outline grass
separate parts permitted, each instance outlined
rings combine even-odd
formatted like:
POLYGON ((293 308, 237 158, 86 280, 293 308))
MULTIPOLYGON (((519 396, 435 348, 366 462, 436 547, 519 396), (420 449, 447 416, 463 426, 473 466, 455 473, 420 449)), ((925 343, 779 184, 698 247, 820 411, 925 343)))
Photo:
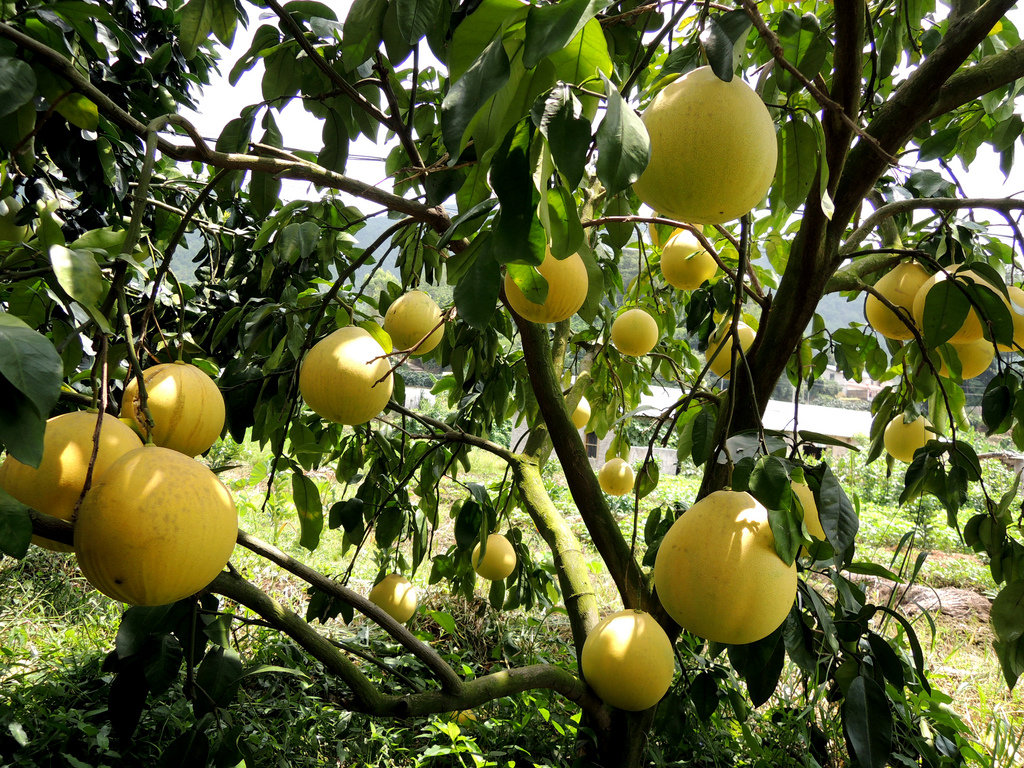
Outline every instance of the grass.
MULTIPOLYGON (((256 625, 237 628, 235 639, 247 663, 298 667, 304 675, 262 674, 243 685, 232 715, 243 730, 243 742, 258 755, 288 755, 287 763, 260 757, 256 765, 507 765, 528 755, 566 766, 577 725, 573 708, 556 696, 539 692, 482 706, 478 721, 458 725, 446 716, 405 723, 383 722, 346 712, 324 671, 301 655, 289 641, 256 625)), ((91 590, 77 571, 73 558, 33 548, 24 561, 0 560, 0 584, 8 598, 0 609, 0 765, 23 742, 72 766, 128 765, 105 720, 104 688, 110 678, 100 669, 103 656, 113 644, 121 608, 91 590)), ((913 621, 925 647, 934 685, 948 697, 949 705, 973 730, 986 766, 1011 766, 1024 728, 1022 690, 1006 691, 986 621, 919 614, 913 621)), ((968 551, 929 501, 897 507, 899 477, 885 477, 879 462, 867 468, 837 463, 841 482, 857 479, 859 513, 858 560, 878 562, 898 571, 902 559, 912 564, 920 551, 930 552, 915 581, 931 588, 957 587, 991 595, 995 588, 983 559, 968 551), (909 528, 915 531, 908 553, 903 536, 909 528)), ((452 599, 440 586, 427 584, 428 567, 413 577, 424 592, 423 606, 410 627, 432 642, 466 674, 479 674, 495 665, 551 661, 574 665, 563 614, 540 611, 508 615, 491 611, 480 588, 473 600, 452 599), (448 633, 430 612, 450 613, 456 631, 448 633)), ((216 447, 211 464, 234 466, 221 474, 239 503, 240 526, 327 574, 344 575, 352 561, 353 549, 345 550, 340 530, 323 529, 320 546, 312 553, 301 547, 288 476, 281 477, 267 497, 268 456, 252 444, 216 447)), ((767 755, 785 726, 785 713, 807 706, 795 685, 782 687, 774 702, 748 719, 720 719, 703 737, 720 743, 722 765, 737 764, 736 745, 767 755)), ((695 475, 664 476, 636 513, 630 496, 611 502, 623 533, 643 551, 646 516, 655 505, 692 504, 700 481, 695 475)), ((153 764, 170 737, 185 728, 191 716, 178 687, 153 705, 141 730, 147 737, 135 749, 135 759, 153 764)), ((622 605, 559 473, 548 468, 545 476, 553 503, 563 511, 582 543, 601 602, 611 612, 622 605)), ((305 586, 248 551, 238 547, 232 561, 245 576, 300 613, 305 610, 305 586)), ((358 617, 350 627, 333 621, 327 626, 331 635, 388 656, 387 640, 358 617)), ((474 450, 461 483, 473 481, 492 488, 504 478, 504 465, 490 454, 474 450)), ((366 593, 379 569, 372 538, 348 575, 350 586, 366 593)), ((351 496, 355 488, 336 485, 329 470, 312 475, 325 507, 351 496)), ((522 530, 540 565, 551 560, 523 513, 513 509, 509 522, 522 530)), ((441 489, 441 510, 469 494, 464 485, 444 480, 441 489)), ((435 551, 443 551, 455 541, 447 519, 435 538, 435 551)), ((998 472, 992 475, 990 494, 1002 493, 1009 480, 998 472)), ((787 755, 800 746, 784 739, 776 747, 787 755)), ((965 516, 984 502, 970 497, 965 516)), ((43 759, 9 765, 51 765, 43 759)))

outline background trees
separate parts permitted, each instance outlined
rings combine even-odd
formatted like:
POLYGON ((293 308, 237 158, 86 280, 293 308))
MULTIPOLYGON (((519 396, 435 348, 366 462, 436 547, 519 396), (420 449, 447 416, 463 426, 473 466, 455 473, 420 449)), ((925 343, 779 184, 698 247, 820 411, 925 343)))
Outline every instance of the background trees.
MULTIPOLYGON (((591 431, 623 432, 642 391, 655 379, 680 387, 680 400, 660 417, 651 445, 677 432, 680 458, 704 469, 702 492, 746 487, 769 507, 779 554, 792 561, 806 540, 789 480, 802 471, 810 481, 827 538, 802 565, 799 600, 783 627, 759 643, 729 647, 727 657, 756 705, 770 697, 786 656, 821 690, 841 699, 847 744, 860 764, 881 765, 890 752, 938 762, 961 751, 954 728, 929 744, 899 729, 935 719, 920 702, 930 691, 911 627, 892 615, 896 638, 879 632, 883 614, 848 576, 856 560, 857 513, 827 463, 804 463, 802 449, 815 435, 765 433, 758 418, 780 378, 809 385, 832 359, 848 374, 891 381, 874 403, 871 454, 880 455, 882 430, 894 417, 927 412, 941 437, 919 452, 906 472, 904 499, 935 495, 967 542, 988 555, 1001 592, 992 615, 1004 674, 1011 686, 1024 669, 1021 599, 1024 565, 1013 493, 966 521, 957 516, 969 483, 985 484, 976 451, 958 437, 965 399, 958 375, 939 376, 943 345, 973 307, 982 312, 989 337, 1006 345, 982 400, 984 426, 1021 442, 1021 391, 1010 309, 998 296, 1014 276, 1018 199, 964 199, 949 160, 971 161, 983 142, 997 148, 1009 169, 1022 123, 1013 105, 1024 63, 1008 0, 938 7, 925 2, 743 3, 732 9, 698 3, 356 1, 345 18, 317 2, 59 3, 5 3, 2 37, 4 197, 2 441, 10 454, 32 461, 50 411, 92 404, 113 412, 135 363, 185 358, 214 374, 227 402, 227 434, 271 447, 270 482, 290 484, 304 548, 338 535, 363 558, 373 548, 381 574, 425 570, 455 593, 473 593, 472 545, 521 508, 551 552, 532 552, 513 528, 519 568, 488 588, 491 605, 511 610, 561 595, 577 652, 603 612, 576 534, 544 488, 542 468, 555 460, 624 607, 647 610, 678 636, 651 589, 650 565, 673 516, 641 502, 659 478, 651 459, 639 468, 632 530, 620 528, 570 417, 582 394, 592 403, 591 431), (718 255, 724 277, 686 294, 669 289, 656 270, 658 246, 678 223, 639 211, 630 187, 647 163, 647 139, 636 113, 669 79, 707 61, 722 78, 735 71, 757 86, 778 127, 779 168, 765 204, 746 219, 700 232, 718 255), (376 320, 405 289, 448 285, 453 295, 444 340, 426 359, 442 371, 434 389, 456 412, 443 422, 403 407, 406 355, 394 353, 395 394, 386 414, 372 424, 343 429, 309 412, 298 396, 298 364, 315 342, 339 325, 376 320), (863 325, 827 329, 815 311, 827 293, 864 293, 885 270, 912 257, 932 272, 968 261, 996 290, 968 283, 929 304, 912 340, 882 341, 863 325), (233 78, 263 61, 262 102, 244 107, 211 146, 174 112, 208 75, 218 49, 243 21, 259 25, 250 49, 231 65, 233 78), (533 300, 548 289, 535 270, 549 248, 556 257, 580 252, 590 277, 587 298, 573 320, 540 326, 509 312, 502 298, 505 273, 533 300), (639 361, 603 343, 619 307, 647 307, 660 325, 658 347, 639 361), (466 470, 470 447, 488 452, 507 464, 507 481, 492 489, 469 485, 462 503, 447 509, 437 484, 466 470), (758 330, 749 351, 732 356, 728 383, 709 378, 702 353, 721 318, 734 333, 741 319, 758 330), (323 123, 321 148, 313 153, 285 148, 276 114, 293 99, 323 123), (349 147, 361 137, 387 143, 390 187, 345 176, 349 147), (309 474, 324 467, 359 488, 327 510, 309 474), (522 446, 502 446, 490 433, 518 413, 531 429, 522 446), (322 192, 311 200, 280 201, 282 179, 304 179, 322 192), (1004 214, 1013 237, 1000 238, 972 216, 981 207, 1004 214), (453 511, 455 542, 442 550, 432 535, 453 511), (401 281, 370 292, 374 270, 384 266, 401 281), (354 236, 385 215, 388 222, 369 243, 354 236), (365 201, 363 208, 342 204, 341 191, 365 201)), ((231 701, 240 666, 224 645, 193 641, 195 621, 214 623, 218 593, 278 628, 346 684, 346 707, 398 717, 457 710, 530 689, 551 688, 580 705, 593 736, 580 753, 609 765, 640 764, 655 715, 604 708, 577 675, 557 665, 528 666, 465 679, 430 646, 352 590, 241 531, 238 541, 311 585, 306 617, 288 612, 233 570, 219 575, 207 595, 161 612, 134 612, 116 655, 118 711, 134 712, 154 681, 137 670, 167 658, 222 681, 214 705, 231 701), (431 684, 414 694, 378 687, 349 655, 326 642, 315 622, 358 611, 370 617, 429 672, 431 684)), ((692 674, 715 649, 686 636, 677 647, 684 672, 661 714, 732 684, 692 674)), ((69 541, 69 530, 6 499, 2 545, 8 555, 24 555, 32 529, 69 541)))

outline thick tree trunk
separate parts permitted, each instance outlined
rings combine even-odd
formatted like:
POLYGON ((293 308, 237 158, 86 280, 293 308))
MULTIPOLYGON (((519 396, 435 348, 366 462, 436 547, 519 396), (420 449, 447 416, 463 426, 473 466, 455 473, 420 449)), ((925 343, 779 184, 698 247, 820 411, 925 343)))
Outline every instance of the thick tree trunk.
POLYGON ((618 710, 613 711, 610 723, 607 728, 599 728, 586 713, 581 720, 581 734, 578 740, 580 764, 586 768, 642 768, 645 764, 646 745, 655 710, 651 709, 645 712, 631 713, 618 710))

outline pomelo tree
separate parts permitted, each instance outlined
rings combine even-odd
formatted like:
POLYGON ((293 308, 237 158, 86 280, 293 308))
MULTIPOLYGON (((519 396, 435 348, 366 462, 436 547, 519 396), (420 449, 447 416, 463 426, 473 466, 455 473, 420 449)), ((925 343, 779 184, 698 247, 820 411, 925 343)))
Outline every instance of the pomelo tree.
MULTIPOLYGON (((129 609, 116 655, 111 713, 130 731, 158 669, 201 669, 200 713, 232 704, 242 666, 226 644, 220 595, 284 633, 347 687, 350 709, 389 718, 461 711, 535 688, 552 689, 581 708, 580 761, 609 766, 641 765, 650 746, 676 739, 684 716, 706 716, 744 683, 754 706, 770 699, 787 657, 822 698, 840 703, 843 736, 830 746, 866 767, 892 760, 956 764, 967 747, 961 730, 937 719, 918 641, 906 619, 868 600, 852 575, 888 571, 857 559, 856 511, 826 462, 804 462, 804 450, 826 436, 764 430, 760 417, 779 380, 807 387, 833 361, 850 379, 871 376, 887 384, 874 402, 870 456, 881 457, 883 429, 895 418, 926 416, 935 429, 904 470, 904 500, 935 495, 967 542, 988 557, 999 589, 991 616, 1007 684, 1024 672, 1024 558, 1014 494, 992 499, 983 514, 959 515, 969 485, 986 486, 981 461, 961 435, 967 399, 953 337, 971 316, 998 354, 979 403, 984 426, 1024 447, 1024 390, 1008 286, 1016 278, 1019 198, 966 198, 954 164, 971 165, 983 144, 995 148, 1008 172, 1024 122, 1014 109, 1024 54, 1008 0, 980 2, 683 2, 355 0, 346 14, 314 0, 0 3, 0 374, 0 439, 8 456, 32 467, 41 462, 47 417, 89 405, 116 419, 123 391, 150 363, 191 362, 213 376, 226 402, 226 434, 270 446, 271 480, 291 487, 303 548, 339 536, 357 557, 377 557, 385 574, 423 575, 454 593, 473 593, 473 550, 492 533, 505 533, 515 553, 515 570, 488 587, 495 610, 531 610, 559 595, 578 655, 602 616, 623 609, 643 610, 665 630, 680 669, 661 704, 636 712, 604 704, 579 671, 542 663, 465 678, 431 646, 346 585, 240 530, 237 542, 309 584, 305 617, 287 610, 231 568, 198 595, 165 608, 129 609), (602 489, 572 415, 582 396, 591 404, 587 431, 616 435, 609 457, 629 455, 624 430, 651 384, 678 388, 678 400, 657 418, 651 446, 677 435, 679 461, 703 470, 702 497, 728 489, 753 495, 765 521, 745 524, 800 576, 783 623, 750 643, 707 642, 678 625, 659 599, 652 568, 680 508, 644 505, 660 474, 650 450, 633 483, 634 515, 622 527, 602 489), (382 411, 345 426, 302 397, 302 361, 323 338, 352 323, 381 343, 394 392, 382 411), (454 411, 445 422, 404 407, 405 375, 415 349, 394 349, 378 325, 400 294, 439 286, 452 289, 439 345, 421 356, 443 372, 433 389, 454 411), (325 637, 322 624, 359 612, 380 626, 432 679, 413 692, 378 686, 356 660, 325 637), (262 63, 262 96, 208 142, 178 113, 217 62, 237 81, 262 63), (707 93, 752 87, 723 118, 692 112, 644 123, 639 113, 696 70, 707 93), (717 260, 717 274, 692 291, 675 290, 657 269, 661 246, 677 228, 687 231, 717 260), (865 324, 827 329, 817 310, 824 295, 873 296, 906 323, 907 339, 885 339, 865 324), (599 605, 579 536, 546 490, 541 468, 555 461, 621 604, 599 605), (489 452, 507 464, 507 481, 494 488, 471 486, 455 509, 444 508, 437 485, 466 471, 470 449, 489 452), (914 313, 872 285, 896 266, 911 262, 943 277, 914 313), (611 325, 622 309, 644 309, 659 327, 655 348, 638 358, 609 344, 611 325), (323 124, 315 152, 284 147, 279 111, 294 101, 323 124), (349 149, 364 138, 386 146, 386 183, 347 176, 349 149), (356 491, 327 510, 309 473, 323 467, 356 491), (754 151, 703 154, 696 166, 680 163, 689 142, 727 146, 726 138, 754 151), (530 428, 524 444, 507 447, 489 437, 494 428, 515 417, 530 428), (548 551, 530 551, 509 515, 516 507, 536 530, 548 551), (400 281, 371 294, 366 270, 386 263, 400 281), (248 51, 224 54, 241 24, 257 26, 248 51), (455 544, 440 550, 431 534, 454 514, 455 544), (309 198, 281 201, 282 181, 308 182, 309 198), (804 524, 808 496, 791 489, 806 480, 821 526, 804 524), (1009 237, 976 220, 982 208, 1003 217, 1009 237), (389 221, 370 243, 353 237, 377 216, 389 221), (771 188, 733 194, 731 183, 762 177, 771 188), (646 172, 642 193, 665 210, 643 208, 632 185, 646 172), (560 304, 551 316, 511 308, 546 305, 560 304), (177 274, 186 248, 195 276, 177 274), (954 275, 966 263, 975 279, 954 275)), ((23 557, 34 535, 73 545, 73 525, 0 495, 0 548, 23 557)), ((181 749, 238 738, 198 717, 181 749)), ((698 605, 698 613, 744 624, 736 604, 698 605)), ((366 400, 346 381, 341 405, 363 412, 366 400)))

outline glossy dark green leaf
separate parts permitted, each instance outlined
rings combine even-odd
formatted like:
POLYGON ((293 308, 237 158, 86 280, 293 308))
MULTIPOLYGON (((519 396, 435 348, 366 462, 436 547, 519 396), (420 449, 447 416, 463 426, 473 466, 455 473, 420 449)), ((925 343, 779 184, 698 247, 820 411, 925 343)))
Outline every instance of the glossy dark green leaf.
POLYGON ((532 124, 524 118, 505 138, 495 154, 489 176, 491 185, 499 199, 500 211, 491 238, 491 251, 498 263, 505 264, 511 262, 539 264, 544 260, 546 239, 542 224, 536 214, 539 194, 533 184, 530 151, 532 135, 532 124))
POLYGON ((383 20, 387 9, 387 0, 354 0, 343 27, 342 54, 348 70, 352 71, 369 58, 380 46, 383 20))
POLYGON ((442 102, 441 122, 445 145, 453 156, 460 155, 467 139, 466 133, 471 121, 489 99, 509 80, 510 64, 500 37, 493 40, 467 70, 452 86, 442 102))
POLYGON ((157 768, 178 768, 182 766, 205 766, 209 764, 210 750, 211 746, 209 737, 203 728, 197 724, 175 738, 164 750, 156 764, 157 768))
POLYGON ((950 127, 936 132, 920 143, 919 152, 919 162, 925 162, 947 157, 952 154, 956 146, 960 133, 959 127, 950 127))
POLYGON ((62 380, 63 368, 60 357, 51 342, 44 336, 31 328, 19 318, 11 314, 0 311, 0 376, 25 397, 36 417, 44 420, 49 416, 57 401, 62 380))
POLYGON ((325 168, 341 173, 345 172, 349 151, 349 137, 348 130, 341 115, 336 110, 330 109, 325 117, 322 132, 322 147, 317 157, 317 162, 325 168))
POLYGON ((755 642, 742 645, 733 645, 728 648, 729 659, 739 675, 745 680, 752 703, 757 707, 768 701, 778 685, 785 658, 785 644, 783 640, 783 624, 768 636, 755 642))
POLYGON ((492 580, 490 584, 488 592, 488 600, 491 606, 495 610, 501 610, 504 601, 505 591, 505 580, 492 580))
POLYGON ((567 84, 561 83, 534 104, 532 115, 534 123, 548 142, 555 165, 571 189, 577 188, 584 174, 587 154, 591 143, 591 123, 583 114, 583 106, 567 84))
POLYGON ((794 117, 786 122, 778 135, 779 151, 779 161, 775 184, 781 191, 782 199, 788 209, 794 212, 804 203, 816 177, 818 161, 818 144, 814 129, 802 119, 794 117))
POLYGON ((818 477, 819 489, 818 499, 820 520, 827 539, 836 553, 846 559, 845 555, 854 543, 859 526, 859 520, 852 504, 835 476, 827 465, 823 464, 810 471, 818 477))
POLYGON ((23 106, 31 102, 35 94, 37 85, 35 74, 30 65, 23 61, 9 57, 0 57, 0 117, 5 117, 18 110, 23 106))
POLYGON ((244 670, 241 660, 234 650, 217 646, 211 649, 200 664, 196 672, 196 684, 197 690, 192 704, 197 714, 209 712, 218 707, 222 708, 230 705, 235 699, 244 670))
POLYGON ((892 748, 892 717, 888 700, 883 689, 869 677, 857 676, 847 690, 842 710, 843 728, 853 757, 860 768, 885 768, 892 748))
POLYGON ((527 16, 525 31, 525 43, 523 61, 525 67, 532 68, 548 55, 562 49, 578 34, 582 31, 585 24, 610 4, 610 0, 565 0, 561 2, 546 6, 532 6, 527 16))
MULTIPOLYGON (((794 64, 805 79, 812 80, 818 75, 831 49, 831 43, 828 36, 822 32, 819 22, 810 12, 798 18, 792 10, 787 9, 780 17, 779 26, 779 34, 786 60, 794 64)), ((799 80, 781 67, 775 70, 780 89, 789 94, 803 87, 799 80)))
POLYGON ((790 488, 791 483, 787 462, 781 458, 773 455, 759 457, 756 461, 749 480, 749 488, 752 494, 763 504, 771 509, 781 509, 789 506, 788 501, 791 493, 790 488))
POLYGON ((657 463, 654 459, 644 462, 641 466, 636 478, 635 491, 638 499, 642 499, 654 491, 658 484, 660 476, 660 471, 657 463))
POLYGON ((279 232, 274 243, 274 249, 278 259, 282 262, 291 265, 310 256, 314 251, 320 238, 320 229, 314 222, 304 221, 306 222, 289 224, 279 232))
POLYGON ((459 509, 454 526, 454 533, 457 546, 462 549, 471 550, 480 539, 481 526, 485 523, 485 516, 483 510, 479 504, 474 499, 466 499, 459 509))
POLYGON ((300 525, 300 545, 307 549, 312 551, 318 546, 324 523, 323 509, 319 491, 315 483, 307 476, 298 470, 292 473, 292 495, 300 525))
POLYGON ((605 115, 596 133, 598 154, 597 165, 597 174, 609 194, 614 194, 626 188, 636 180, 647 166, 650 156, 649 136, 641 119, 623 98, 620 92, 602 72, 607 98, 605 115))
POLYGON ((540 304, 546 300, 549 288, 547 280, 542 276, 534 266, 517 264, 508 264, 506 268, 509 275, 528 300, 534 303, 540 304))
POLYGON ((971 308, 970 302, 962 286, 955 285, 951 278, 937 282, 931 288, 925 297, 922 333, 927 344, 931 347, 935 347, 948 341, 960 328, 966 319, 971 308))
POLYGON ((181 21, 178 42, 182 52, 187 59, 192 58, 196 53, 198 46, 208 39, 213 30, 213 21, 215 0, 190 0, 181 11, 181 21))
POLYGON ((396 16, 398 23, 398 34, 410 45, 417 43, 428 31, 435 19, 441 6, 441 0, 390 0, 396 4, 396 16))
POLYGON ((0 488, 0 552, 16 559, 22 559, 27 552, 31 541, 32 531, 32 524, 29 512, 29 507, 23 504, 0 488))
POLYGON ((471 254, 466 254, 466 259, 472 259, 470 265, 454 288, 454 299, 459 316, 473 327, 482 330, 487 328, 495 312, 501 285, 501 271, 492 251, 490 233, 485 233, 474 239, 471 254))
POLYGON ((991 620, 993 629, 997 637, 1004 643, 1014 643, 1024 636, 1024 578, 1010 583, 1000 590, 992 604, 991 620))
POLYGON ((144 673, 146 680, 151 692, 158 695, 168 690, 177 678, 184 656, 181 645, 176 637, 170 634, 163 634, 150 637, 145 654, 144 673))
POLYGON ((716 414, 714 408, 704 407, 692 422, 692 456, 695 465, 700 466, 704 464, 710 456, 713 448, 716 414))
POLYGON ((250 70, 265 50, 277 45, 280 41, 280 34, 277 28, 268 24, 264 24, 257 29, 249 48, 236 62, 229 72, 228 81, 232 86, 236 86, 243 73, 250 70))
POLYGON ((751 22, 745 11, 738 9, 719 15, 710 17, 707 25, 700 38, 709 64, 717 77, 726 82, 731 81, 735 72, 737 45, 742 52, 747 33, 751 26, 751 22))
POLYGON ((583 243, 584 233, 573 196, 566 187, 560 185, 547 190, 547 202, 550 226, 551 252, 555 258, 562 259, 577 252, 583 243))
POLYGON ((775 550, 784 563, 791 565, 795 560, 802 544, 802 532, 801 525, 803 521, 802 512, 794 506, 789 508, 768 508, 768 520, 773 533, 775 550))

